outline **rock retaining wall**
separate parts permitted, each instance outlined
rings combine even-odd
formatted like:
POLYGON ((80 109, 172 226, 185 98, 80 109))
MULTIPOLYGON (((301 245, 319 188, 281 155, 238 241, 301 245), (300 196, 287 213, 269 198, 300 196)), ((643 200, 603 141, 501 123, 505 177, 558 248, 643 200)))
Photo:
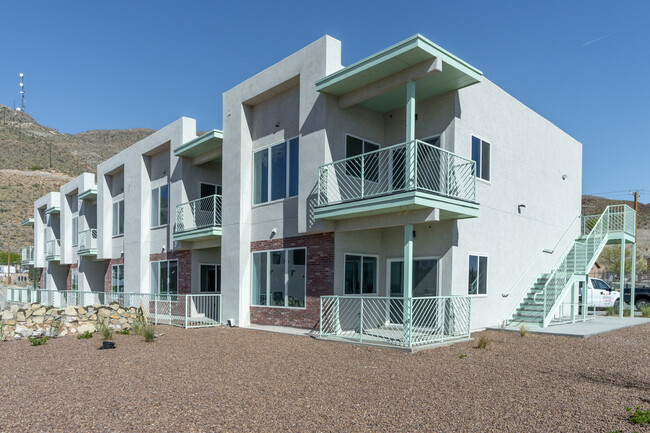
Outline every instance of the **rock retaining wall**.
POLYGON ((106 321, 112 330, 130 329, 137 320, 144 320, 143 308, 129 307, 123 307, 115 302, 108 305, 95 305, 83 307, 77 307, 71 306, 64 309, 60 309, 35 303, 24 306, 13 305, 0 313, 0 329, 2 330, 1 339, 6 340, 45 336, 63 336, 69 334, 83 333, 88 331, 95 332, 98 324, 106 321))

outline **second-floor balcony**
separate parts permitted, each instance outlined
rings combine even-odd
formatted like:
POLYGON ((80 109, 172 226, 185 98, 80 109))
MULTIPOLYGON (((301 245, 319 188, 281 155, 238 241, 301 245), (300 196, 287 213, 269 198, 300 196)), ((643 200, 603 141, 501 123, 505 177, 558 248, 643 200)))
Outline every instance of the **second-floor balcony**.
POLYGON ((26 266, 30 266, 34 264, 34 248, 33 246, 30 246, 22 248, 21 253, 21 265, 26 266))
POLYGON ((222 197, 219 195, 213 195, 180 204, 176 206, 176 216, 174 232, 174 241, 189 241, 204 240, 221 237, 222 197))
POLYGON ((474 161, 422 141, 414 140, 323 165, 319 168, 318 191, 318 201, 315 213, 315 218, 330 219, 338 219, 418 209, 433 208, 440 210, 439 219, 453 219, 478 217, 478 204, 476 200, 476 169, 474 161))
POLYGON ((97 229, 90 229, 80 232, 79 231, 78 240, 78 252, 77 252, 79 256, 91 256, 97 254, 97 229))
POLYGON ((60 240, 54 239, 46 242, 46 250, 45 259, 48 261, 56 261, 60 260, 60 240))

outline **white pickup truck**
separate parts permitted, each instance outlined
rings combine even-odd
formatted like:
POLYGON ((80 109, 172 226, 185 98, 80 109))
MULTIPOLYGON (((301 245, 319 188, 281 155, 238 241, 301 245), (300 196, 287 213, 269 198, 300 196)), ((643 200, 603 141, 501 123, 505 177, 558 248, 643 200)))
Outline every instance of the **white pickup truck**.
MULTIPOLYGON (((611 307, 618 308, 619 302, 620 292, 616 291, 603 280, 595 278, 589 278, 588 285, 587 305, 590 307, 603 308, 611 307)), ((580 289, 580 296, 582 296, 582 286, 580 289)))

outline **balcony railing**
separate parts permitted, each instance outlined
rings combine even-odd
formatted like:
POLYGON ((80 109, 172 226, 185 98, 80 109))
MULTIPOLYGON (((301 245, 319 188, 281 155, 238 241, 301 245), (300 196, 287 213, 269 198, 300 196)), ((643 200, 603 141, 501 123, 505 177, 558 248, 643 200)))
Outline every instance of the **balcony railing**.
POLYGON ((97 229, 90 229, 83 231, 79 232, 78 245, 78 254, 82 255, 88 253, 96 252, 97 248, 97 229))
POLYGON ((470 202, 476 202, 476 181, 474 161, 419 140, 414 140, 323 165, 319 169, 318 206, 324 206, 409 191, 421 191, 470 202))
POLYGON ((46 260, 50 261, 51 260, 58 260, 60 256, 60 240, 56 239, 45 242, 47 243, 46 244, 46 260))
POLYGON ((25 265, 29 264, 33 264, 34 258, 34 248, 33 246, 29 246, 27 247, 23 247, 21 251, 21 263, 25 265))
POLYGON ((176 210, 176 218, 175 233, 181 233, 206 228, 221 226, 222 204, 222 197, 219 195, 213 195, 177 205, 176 210))
POLYGON ((392 297, 350 296, 322 296, 320 308, 320 338, 352 340, 361 343, 392 345, 410 348, 425 345, 443 343, 452 340, 466 339, 470 337, 471 296, 447 296, 404 298, 392 297))

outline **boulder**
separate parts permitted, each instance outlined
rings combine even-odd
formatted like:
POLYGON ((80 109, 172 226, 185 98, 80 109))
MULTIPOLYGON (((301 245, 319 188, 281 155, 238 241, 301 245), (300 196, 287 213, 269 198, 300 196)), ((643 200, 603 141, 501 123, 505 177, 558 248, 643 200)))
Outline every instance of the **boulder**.
POLYGON ((121 317, 117 314, 111 314, 110 317, 112 319, 118 319, 121 317))
POLYGON ((15 325, 16 323, 16 321, 12 319, 13 320, 5 320, 5 324, 8 325, 15 325))
POLYGON ((10 306, 10 310, 12 313, 16 313, 20 308, 20 306, 15 304, 10 306))
POLYGON ((101 317, 108 317, 111 315, 111 311, 109 309, 105 308, 100 308, 98 312, 98 316, 101 317))
POLYGON ((16 313, 16 320, 19 322, 24 322, 25 320, 25 315, 24 311, 20 310, 16 313))
POLYGON ((79 315, 83 315, 86 314, 86 310, 82 307, 79 307, 78 309, 78 313, 79 315))
POLYGON ((32 310, 36 310, 40 308, 41 306, 41 304, 39 303, 33 303, 30 305, 30 309, 32 310))
POLYGON ((33 315, 36 316, 44 316, 46 312, 46 308, 44 307, 40 307, 38 308, 33 310, 33 315))
POLYGON ((5 321, 9 320, 14 319, 14 313, 10 311, 6 310, 2 312, 2 320, 5 321))
POLYGON ((17 325, 15 331, 14 331, 16 335, 20 335, 21 337, 26 338, 31 336, 34 334, 34 330, 31 329, 23 325, 17 325))
POLYGON ((77 322, 78 322, 78 318, 75 316, 67 316, 66 319, 68 323, 77 322))
POLYGON ((32 315, 33 311, 31 308, 29 308, 24 311, 25 318, 29 318, 32 315))
POLYGON ((118 310, 119 307, 120 309, 120 306, 118 302, 111 302, 109 305, 110 308, 114 310, 118 310))
POLYGON ((95 332, 96 330, 96 328, 94 324, 90 323, 84 323, 77 327, 78 332, 82 334, 89 331, 91 332, 95 332))
POLYGON ((44 316, 34 316, 33 319, 32 318, 34 324, 41 324, 45 321, 44 316))
POLYGON ((67 316, 75 316, 77 315, 77 311, 75 307, 73 306, 69 306, 65 309, 64 314, 67 316))

